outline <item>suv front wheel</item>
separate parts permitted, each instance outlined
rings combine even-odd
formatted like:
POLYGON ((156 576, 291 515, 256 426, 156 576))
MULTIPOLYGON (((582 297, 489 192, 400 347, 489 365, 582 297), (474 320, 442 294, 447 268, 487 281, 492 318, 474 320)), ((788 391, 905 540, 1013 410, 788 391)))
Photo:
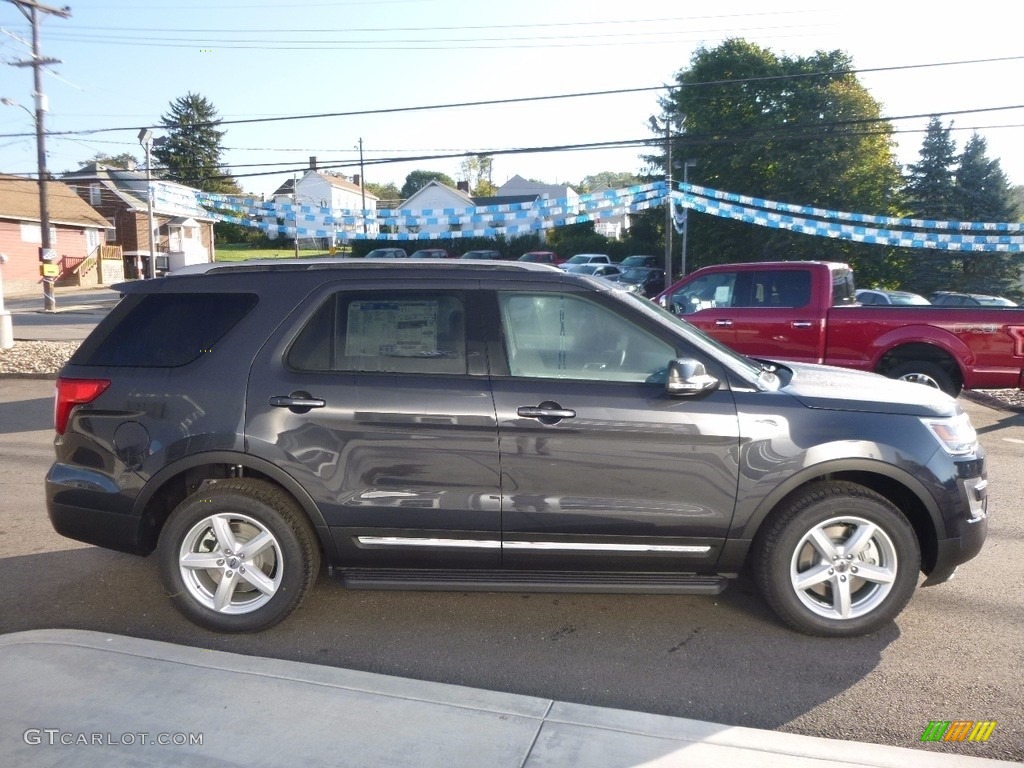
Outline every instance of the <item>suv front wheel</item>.
POLYGON ((905 606, 915 589, 920 568, 920 549, 914 530, 900 510, 879 494, 854 483, 838 481, 814 484, 798 495, 773 519, 769 520, 755 547, 753 574, 764 597, 782 619, 797 630, 810 634, 837 637, 857 636, 874 631, 893 619, 905 606))
POLYGON ((302 602, 319 572, 320 556, 314 532, 293 499, 275 485, 261 480, 237 479, 216 482, 187 498, 172 512, 159 538, 159 561, 164 584, 177 608, 192 621, 211 630, 222 632, 247 632, 265 629, 283 620, 302 602))

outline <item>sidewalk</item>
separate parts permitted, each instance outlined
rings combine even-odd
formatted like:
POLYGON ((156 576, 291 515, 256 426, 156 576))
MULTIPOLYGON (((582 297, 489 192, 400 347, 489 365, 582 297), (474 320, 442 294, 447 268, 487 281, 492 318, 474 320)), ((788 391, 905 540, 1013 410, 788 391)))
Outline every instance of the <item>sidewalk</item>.
POLYGON ((0 636, 0 765, 24 767, 61 764, 80 766, 140 765, 209 766, 331 766, 466 768, 682 766, 701 768, 977 768, 1016 764, 940 752, 817 738, 583 705, 316 665, 246 656, 89 631, 41 630, 0 636))

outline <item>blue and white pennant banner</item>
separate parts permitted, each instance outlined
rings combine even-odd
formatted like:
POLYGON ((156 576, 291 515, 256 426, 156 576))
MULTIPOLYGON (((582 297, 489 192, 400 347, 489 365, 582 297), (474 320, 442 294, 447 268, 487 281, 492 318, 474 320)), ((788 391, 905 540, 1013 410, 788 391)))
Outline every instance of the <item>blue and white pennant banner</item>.
MULTIPOLYGON (((254 227, 276 235, 354 240, 440 240, 525 234, 567 225, 601 220, 664 205, 667 186, 662 181, 583 195, 574 200, 540 198, 534 202, 460 208, 426 209, 383 209, 379 211, 342 210, 201 193, 196 198, 216 219, 254 227), (397 233, 379 232, 381 226, 399 228, 397 233)), ((978 252, 1024 252, 1024 233, 1024 224, 920 220, 852 213, 797 205, 729 193, 702 186, 680 183, 672 193, 674 225, 679 232, 685 226, 687 209, 767 227, 850 241, 914 248, 978 252)))

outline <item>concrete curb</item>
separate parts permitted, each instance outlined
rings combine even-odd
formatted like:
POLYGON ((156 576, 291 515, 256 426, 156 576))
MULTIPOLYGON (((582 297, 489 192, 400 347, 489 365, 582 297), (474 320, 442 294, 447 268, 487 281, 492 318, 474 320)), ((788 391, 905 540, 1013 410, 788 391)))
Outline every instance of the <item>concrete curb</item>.
POLYGON ((0 764, 23 766, 62 764, 105 767, 145 759, 178 766, 235 766, 326 765, 519 768, 570 766, 621 768, 628 766, 735 766, 739 768, 977 768, 1013 765, 1007 762, 921 750, 818 738, 589 706, 304 663, 254 657, 95 632, 72 630, 39 630, 0 636, 0 734, 0 764), (182 739, 200 734, 201 742, 142 743, 142 735, 155 740, 162 734, 182 739))

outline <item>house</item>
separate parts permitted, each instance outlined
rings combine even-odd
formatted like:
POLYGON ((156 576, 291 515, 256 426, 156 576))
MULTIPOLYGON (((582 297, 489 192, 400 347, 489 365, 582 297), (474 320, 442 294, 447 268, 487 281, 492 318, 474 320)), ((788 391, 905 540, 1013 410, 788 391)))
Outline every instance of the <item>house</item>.
POLYGON ((460 182, 459 188, 453 188, 432 179, 410 197, 401 203, 399 208, 395 209, 398 233, 428 237, 435 237, 445 233, 458 231, 464 228, 461 224, 450 223, 451 216, 462 213, 467 209, 474 209, 477 204, 466 189, 466 184, 460 182), (408 211, 410 215, 406 216, 399 212, 408 211), (445 210, 453 211, 451 214, 443 214, 445 210))
MULTIPOLYGON (((29 293, 41 289, 39 250, 42 242, 39 190, 38 181, 15 176, 0 175, 0 251, 8 256, 8 262, 2 266, 4 293, 29 293)), ((71 188, 59 182, 51 181, 46 184, 51 246, 56 251, 61 272, 58 282, 86 285, 97 285, 100 275, 99 262, 104 241, 104 232, 109 225, 104 217, 80 198, 71 188)))
MULTIPOLYGON (((145 172, 114 168, 98 163, 91 163, 78 170, 62 175, 62 181, 73 188, 79 196, 104 216, 112 233, 108 237, 108 243, 118 244, 123 249, 128 277, 138 277, 150 255, 148 193, 149 182, 145 172)), ((173 269, 184 265, 209 262, 215 259, 213 217, 196 202, 196 190, 183 184, 153 178, 153 216, 154 238, 158 269, 173 269)))
MULTIPOLYGON (((374 237, 377 233, 376 215, 378 198, 361 187, 359 175, 350 180, 342 175, 319 170, 317 166, 316 157, 310 157, 310 166, 300 178, 286 181, 273 194, 274 203, 299 205, 312 209, 312 213, 307 215, 307 229, 341 232, 342 238, 336 234, 329 238, 328 247, 334 245, 347 234, 365 233, 374 237), (334 220, 341 219, 335 224, 327 225, 327 218, 334 220), (367 210, 365 223, 361 211, 367 210)), ((299 227, 304 226, 300 218, 299 227)), ((307 237, 300 233, 300 239, 307 237)))
MULTIPOLYGON (((627 214, 621 211, 614 213, 603 212, 598 209, 589 213, 594 217, 594 229, 596 233, 611 239, 618 239, 625 235, 629 228, 629 218, 627 214)), ((602 184, 592 190, 590 194, 594 195, 613 191, 610 187, 602 184)))
POLYGON ((530 195, 536 198, 546 196, 552 201, 565 200, 568 205, 574 205, 578 200, 579 194, 569 185, 550 184, 528 180, 516 174, 497 189, 497 196, 502 197, 530 195))

